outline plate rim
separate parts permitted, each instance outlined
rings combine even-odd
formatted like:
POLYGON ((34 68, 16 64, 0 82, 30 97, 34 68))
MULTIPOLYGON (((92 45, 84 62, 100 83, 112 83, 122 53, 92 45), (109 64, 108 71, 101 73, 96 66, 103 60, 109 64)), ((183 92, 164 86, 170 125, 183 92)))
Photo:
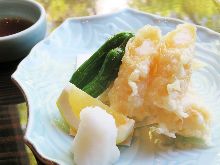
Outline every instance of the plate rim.
MULTIPOLYGON (((155 19, 163 21, 169 21, 173 22, 177 24, 184 23, 188 23, 185 21, 180 19, 168 17, 165 17, 150 13, 138 10, 133 8, 127 7, 126 8, 119 10, 115 12, 99 15, 86 16, 78 17, 74 17, 66 18, 57 28, 41 41, 36 45, 32 48, 31 52, 21 61, 14 72, 11 76, 11 79, 13 83, 17 86, 22 93, 25 99, 27 107, 27 124, 23 139, 24 139, 25 144, 29 147, 34 154, 35 158, 36 157, 44 163, 52 165, 57 165, 59 164, 50 159, 45 155, 43 154, 37 149, 38 147, 33 144, 31 139, 29 139, 28 134, 27 135, 28 130, 31 126, 31 122, 29 119, 29 114, 31 113, 32 109, 30 108, 28 96, 25 91, 25 87, 22 85, 22 81, 17 74, 20 70, 20 67, 24 60, 28 60, 27 59, 32 53, 33 48, 34 48, 43 41, 47 39, 61 27, 67 22, 72 21, 83 21, 101 19, 114 16, 124 12, 130 12, 134 14, 141 14, 145 16, 150 17, 153 19, 155 19)), ((217 36, 220 41, 220 33, 217 32, 213 30, 203 26, 194 24, 197 28, 201 29, 208 34, 211 35, 217 36)))
MULTIPOLYGON (((135 14, 141 14, 143 15, 152 17, 156 19, 172 21, 178 23, 187 23, 187 21, 181 20, 181 19, 169 17, 163 16, 158 15, 146 12, 136 9, 134 8, 126 7, 122 9, 114 12, 105 14, 97 15, 88 16, 72 17, 66 18, 63 23, 67 21, 78 21, 87 20, 100 19, 104 17, 107 17, 116 15, 123 12, 129 11, 134 13, 135 14)), ((220 37, 220 33, 217 32, 207 27, 199 25, 193 23, 197 28, 202 29, 209 33, 216 35, 219 37, 220 37)))

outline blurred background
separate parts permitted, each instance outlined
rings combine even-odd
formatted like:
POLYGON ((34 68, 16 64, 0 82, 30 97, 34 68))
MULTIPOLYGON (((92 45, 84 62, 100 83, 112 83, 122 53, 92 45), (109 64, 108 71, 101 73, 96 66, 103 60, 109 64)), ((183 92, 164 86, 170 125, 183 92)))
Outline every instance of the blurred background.
POLYGON ((90 15, 102 14, 112 12, 120 9, 125 7, 129 7, 137 9, 146 12, 157 14, 163 16, 173 17, 177 18, 196 23, 197 24, 208 27, 216 31, 220 32, 220 0, 36 0, 43 4, 48 14, 48 18, 52 26, 54 27, 58 26, 62 21, 68 17, 76 17, 90 15))
MULTIPOLYGON (((124 8, 129 7, 143 11, 159 15, 177 18, 200 25, 205 26, 218 32, 220 32, 220 0, 36 0, 44 6, 47 13, 48 25, 48 31, 50 32, 54 30, 58 26, 68 17, 78 17, 83 16, 103 14, 113 12, 124 8)), ((18 105, 20 120, 21 125, 24 132, 26 127, 27 121, 27 107, 25 103, 18 105)), ((26 147, 31 165, 37 164, 35 159, 31 151, 26 147)))

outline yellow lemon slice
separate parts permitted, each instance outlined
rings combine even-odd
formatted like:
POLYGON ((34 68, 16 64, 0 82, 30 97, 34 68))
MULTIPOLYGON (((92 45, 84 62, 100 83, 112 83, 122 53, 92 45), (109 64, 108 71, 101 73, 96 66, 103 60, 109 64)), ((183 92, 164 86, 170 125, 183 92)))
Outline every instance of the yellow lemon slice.
MULTIPOLYGON (((101 101, 97 99, 92 97, 83 91, 78 88, 74 85, 70 83, 68 83, 63 90, 60 96, 57 101, 57 105, 59 110, 63 117, 73 130, 77 130, 80 120, 80 114, 81 110, 87 107, 93 107, 97 106, 100 107, 108 113, 112 115, 114 117, 116 125, 118 129, 117 140, 117 144, 118 144, 126 140, 133 131, 134 127, 134 120, 128 118, 122 114, 118 112, 114 111, 109 107, 101 102, 101 101)), ((97 118, 99 117, 98 115, 97 118)))

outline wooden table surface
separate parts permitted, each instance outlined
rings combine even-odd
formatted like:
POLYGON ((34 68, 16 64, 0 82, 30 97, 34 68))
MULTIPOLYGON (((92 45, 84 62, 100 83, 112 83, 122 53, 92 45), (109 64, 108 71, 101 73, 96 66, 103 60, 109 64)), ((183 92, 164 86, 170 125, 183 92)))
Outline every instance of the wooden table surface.
POLYGON ((11 79, 11 75, 15 70, 20 60, 15 61, 7 63, 1 63, 0 66, 0 147, 0 164, 29 164, 29 162, 25 148, 23 138, 23 132, 21 128, 19 117, 19 113, 18 113, 16 105, 25 101, 23 96, 19 89, 15 86, 11 79))
MULTIPOLYGON (((0 63, 0 165, 10 165, 14 164, 21 165, 29 165, 30 163, 23 139, 24 133, 24 131, 21 126, 19 113, 17 109, 17 105, 25 102, 25 100, 21 92, 16 85, 12 82, 11 77, 12 73, 16 70, 17 66, 21 60, 16 61, 4 63, 0 63)), ((42 163, 37 159, 38 164, 44 164, 42 163)))

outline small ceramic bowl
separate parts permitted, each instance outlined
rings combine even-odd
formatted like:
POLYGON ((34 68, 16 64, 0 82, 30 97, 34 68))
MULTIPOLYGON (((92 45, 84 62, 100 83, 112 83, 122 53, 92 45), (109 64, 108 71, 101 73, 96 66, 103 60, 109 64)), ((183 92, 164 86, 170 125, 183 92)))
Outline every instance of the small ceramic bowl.
POLYGON ((0 0, 0 20, 1 18, 12 17, 10 18, 16 17, 33 22, 33 25, 26 29, 20 32, 11 35, 0 37, 0 62, 4 62, 11 61, 25 57, 30 51, 33 47, 35 45, 45 37, 46 31, 46 16, 44 8, 38 3, 34 1, 26 0, 0 0))

